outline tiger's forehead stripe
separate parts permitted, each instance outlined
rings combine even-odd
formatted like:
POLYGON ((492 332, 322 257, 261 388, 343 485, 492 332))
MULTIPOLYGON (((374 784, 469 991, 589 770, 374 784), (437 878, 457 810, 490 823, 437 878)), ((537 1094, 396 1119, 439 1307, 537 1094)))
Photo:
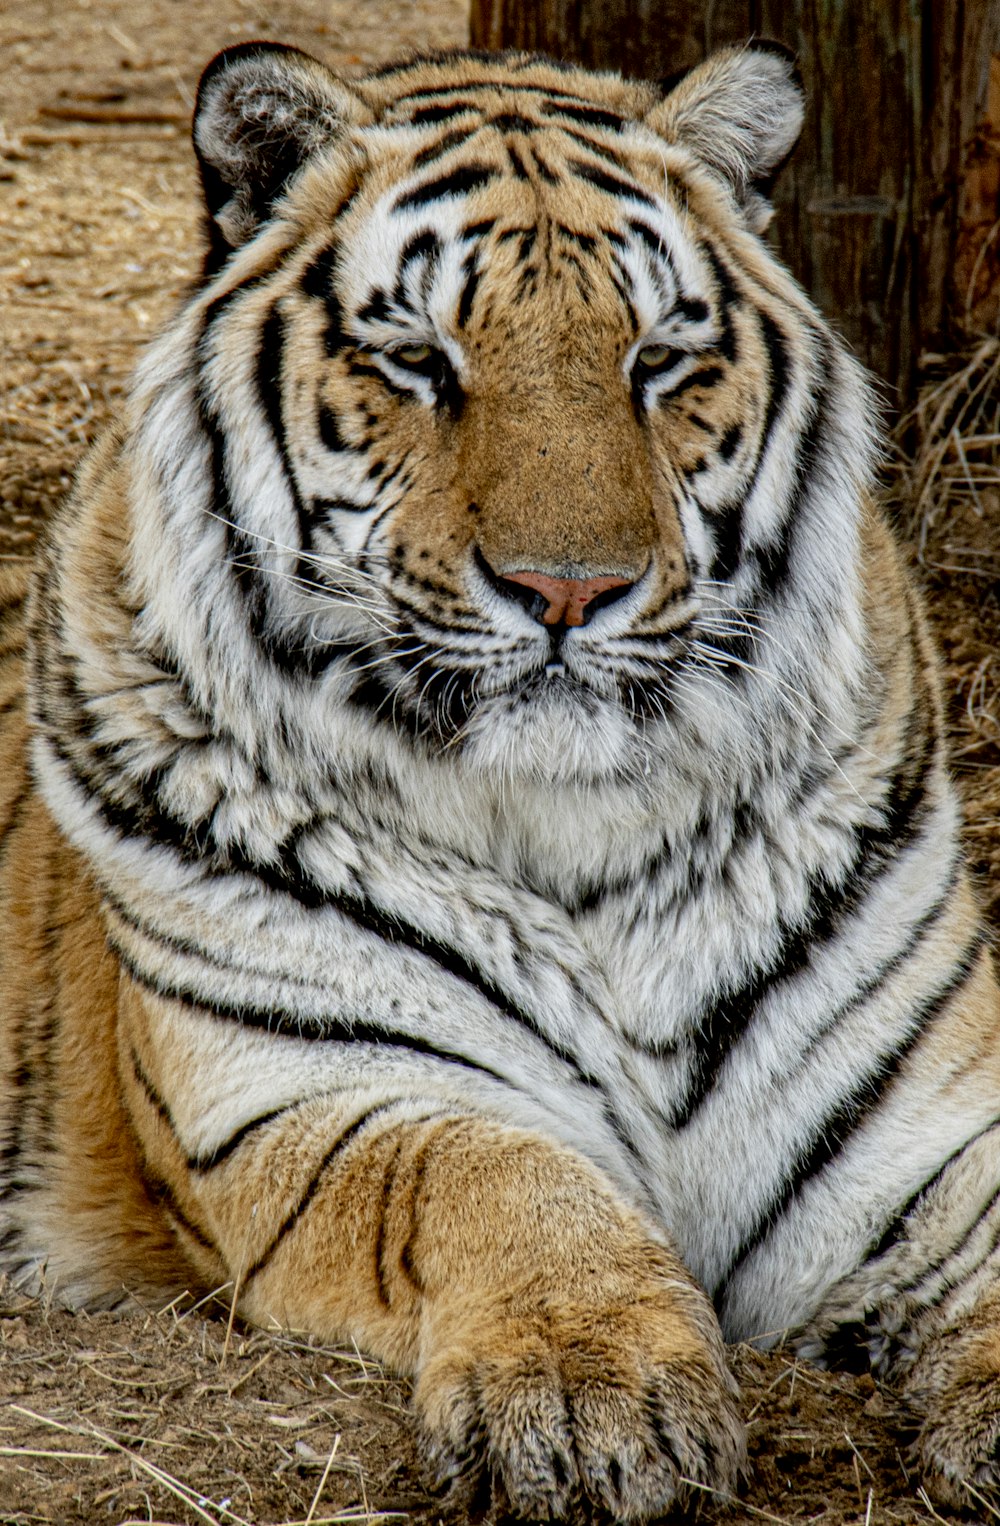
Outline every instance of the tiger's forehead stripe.
MULTIPOLYGON (((540 219, 561 244, 561 263, 575 269, 576 290, 588 304, 595 295, 590 261, 603 238, 622 247, 634 237, 646 242, 651 257, 648 270, 640 271, 633 257, 627 270, 612 250, 608 282, 624 309, 631 333, 640 329, 633 289, 651 278, 662 300, 641 299, 639 305, 650 324, 676 304, 681 315, 697 323, 708 311, 690 255, 680 254, 683 278, 671 253, 668 232, 678 221, 670 199, 684 188, 666 187, 659 198, 631 174, 627 156, 579 130, 590 125, 599 137, 619 136, 625 123, 620 115, 574 101, 542 99, 531 103, 530 116, 517 100, 518 82, 501 99, 492 81, 480 88, 489 98, 476 102, 463 97, 450 108, 422 108, 398 125, 408 132, 416 120, 439 134, 407 157, 414 171, 462 152, 466 162, 403 187, 390 207, 394 215, 428 211, 443 237, 449 236, 438 222, 443 204, 467 199, 507 181, 534 182, 534 204, 529 211, 529 224, 540 219), (581 204, 570 218, 546 192, 565 204, 575 182, 597 191, 628 214, 623 234, 612 226, 588 233, 571 224, 593 225, 593 215, 581 204), (481 121, 458 128, 449 127, 452 109, 466 116, 474 112, 481 121), (580 155, 579 149, 612 162, 616 173, 580 155), (501 147, 505 159, 485 158, 483 149, 501 147)), ((453 306, 458 329, 466 327, 484 272, 473 258, 464 259, 453 306)), ((398 309, 413 308, 405 299, 406 270, 413 255, 423 252, 428 227, 414 224, 415 230, 397 256, 398 272, 393 300, 398 309)), ((389 291, 381 285, 360 302, 359 317, 365 321, 389 317, 389 291)), ((527 263, 536 232, 523 226, 519 257, 525 268, 521 294, 533 292, 535 277, 527 263)), ((481 238, 496 225, 496 217, 468 220, 457 236, 481 238)), ((389 124, 390 113, 372 132, 374 142, 384 141, 391 152, 393 128, 389 124)), ((442 256, 440 236, 435 251, 426 250, 428 267, 442 256)), ((498 236, 503 243, 511 234, 504 229, 498 236)))
POLYGON ((401 211, 448 198, 467 196, 499 177, 500 172, 497 167, 483 164, 466 165, 446 175, 421 183, 398 198, 394 205, 394 210, 401 211))

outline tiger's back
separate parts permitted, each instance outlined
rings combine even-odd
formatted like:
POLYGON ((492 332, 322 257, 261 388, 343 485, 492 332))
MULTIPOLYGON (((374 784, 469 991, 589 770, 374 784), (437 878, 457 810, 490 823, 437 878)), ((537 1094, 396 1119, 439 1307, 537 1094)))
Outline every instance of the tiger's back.
POLYGON ((524 57, 454 56, 402 65, 348 86, 296 52, 256 44, 221 55, 203 77, 194 128, 212 234, 204 279, 143 361, 122 424, 99 446, 45 540, 27 620, 10 579, 4 662, 2 1181, 5 1267, 78 1303, 231 1283, 247 1315, 353 1339, 413 1375, 427 1460, 456 1487, 485 1469, 518 1513, 562 1517, 589 1501, 627 1520, 659 1515, 694 1484, 729 1487, 744 1451, 720 1330, 733 1339, 789 1331, 814 1356, 858 1352, 903 1385, 921 1420, 921 1462, 942 1496, 985 1476, 1000 1408, 989 1357, 1000 1159, 998 989, 961 858, 934 659, 917 598, 872 498, 871 408, 861 374, 762 241, 766 182, 796 138, 802 103, 786 59, 765 49, 721 53, 670 92, 524 57))

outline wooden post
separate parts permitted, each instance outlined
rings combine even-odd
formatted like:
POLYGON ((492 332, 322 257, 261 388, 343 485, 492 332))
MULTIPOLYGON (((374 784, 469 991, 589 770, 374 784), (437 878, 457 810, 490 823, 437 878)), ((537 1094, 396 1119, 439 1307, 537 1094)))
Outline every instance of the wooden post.
MULTIPOLYGON (((965 290, 979 249, 1000 216, 1000 175, 982 168, 983 156, 1000 164, 1000 139, 981 128, 990 111, 990 65, 1000 50, 1000 0, 727 0, 480 0, 472 0, 472 44, 484 48, 524 48, 633 75, 661 78, 691 66, 716 47, 756 35, 786 42, 798 57, 809 104, 801 142, 776 189, 775 243, 806 289, 866 363, 888 383, 893 402, 910 397, 920 354, 947 339, 953 318, 965 313, 965 290), (969 179, 972 145, 978 144, 979 171, 969 179), (977 225, 979 245, 969 249, 969 228, 977 225)), ((982 293, 983 260, 979 260, 975 311, 979 322, 996 321, 997 293, 982 293)), ((1000 57, 995 59, 993 106, 1000 95, 1000 57)))

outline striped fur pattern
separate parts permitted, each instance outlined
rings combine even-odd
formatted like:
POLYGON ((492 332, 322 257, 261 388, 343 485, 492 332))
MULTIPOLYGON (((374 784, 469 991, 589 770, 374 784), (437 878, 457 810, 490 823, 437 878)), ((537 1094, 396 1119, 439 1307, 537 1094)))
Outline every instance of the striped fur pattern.
POLYGON ((126 1287, 162 1292, 233 1285, 245 1314, 352 1339, 416 1378, 415 1409, 431 1471, 458 1490, 486 1476, 515 1513, 554 1519, 594 1505, 628 1521, 661 1515, 694 1484, 732 1486, 744 1445, 721 1339, 793 1340, 815 1359, 857 1362, 902 1385, 919 1425, 919 1465, 941 1498, 996 1486, 1000 1415, 1000 1002, 960 852, 934 657, 918 602, 872 498, 872 402, 859 369, 764 243, 766 188, 801 125, 801 95, 785 56, 759 47, 718 54, 669 91, 520 56, 452 55, 395 66, 349 85, 293 50, 256 44, 224 53, 204 75, 194 124, 211 236, 205 276, 145 357, 120 424, 98 446, 48 537, 30 592, 11 574, 3 586, 2 1111, 3 1266, 77 1304, 115 1303, 126 1287), (552 616, 547 587, 599 589, 579 620, 552 616))

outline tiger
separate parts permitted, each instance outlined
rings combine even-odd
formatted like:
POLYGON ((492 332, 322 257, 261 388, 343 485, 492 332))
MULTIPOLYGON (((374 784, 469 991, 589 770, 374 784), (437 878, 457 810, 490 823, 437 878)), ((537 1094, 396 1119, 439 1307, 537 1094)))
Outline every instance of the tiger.
POLYGON ((347 80, 298 50, 252 42, 222 52, 203 73, 192 124, 207 228, 204 270, 140 363, 126 401, 44 531, 33 569, 3 571, 0 789, 2 1268, 16 1284, 85 1308, 222 1288, 245 1320, 353 1342, 413 1381, 414 1426, 430 1482, 455 1500, 485 1497, 520 1518, 649 1520, 740 1487, 748 1454, 726 1342, 772 1344, 891 1383, 913 1420, 915 1463, 936 1499, 962 1504, 1000 1487, 1000 999, 960 842, 939 672, 920 598, 876 496, 882 426, 867 376, 768 245, 771 185, 801 132, 804 96, 792 56, 775 45, 732 47, 662 85, 516 53, 420 56, 347 80))

